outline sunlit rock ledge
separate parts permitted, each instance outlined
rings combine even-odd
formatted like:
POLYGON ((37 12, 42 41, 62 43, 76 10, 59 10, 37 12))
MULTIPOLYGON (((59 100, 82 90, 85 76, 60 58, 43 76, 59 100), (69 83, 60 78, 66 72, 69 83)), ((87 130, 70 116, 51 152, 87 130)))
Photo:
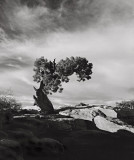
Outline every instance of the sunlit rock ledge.
POLYGON ((60 112, 61 115, 69 116, 74 118, 75 119, 81 119, 90 121, 94 122, 97 128, 101 130, 107 131, 113 133, 118 131, 119 130, 124 130, 129 131, 133 133, 134 133, 134 127, 131 125, 129 125, 122 121, 117 118, 117 114, 115 110, 111 107, 107 106, 79 106, 75 108, 71 108, 60 112))
POLYGON ((119 130, 124 130, 129 131, 133 133, 134 133, 134 127, 130 125, 122 124, 124 123, 120 124, 116 124, 118 123, 115 121, 110 121, 110 120, 100 116, 96 116, 94 119, 94 123, 96 124, 97 128, 100 128, 98 129, 102 130, 114 133, 115 132, 117 132, 119 130))
POLYGON ((82 119, 92 121, 94 117, 98 116, 96 115, 101 115, 105 117, 108 117, 117 118, 117 113, 112 109, 107 107, 107 108, 104 106, 90 106, 82 107, 84 106, 80 106, 78 107, 73 108, 75 107, 73 107, 69 109, 62 111, 59 113, 62 115, 70 116, 78 119, 82 119))

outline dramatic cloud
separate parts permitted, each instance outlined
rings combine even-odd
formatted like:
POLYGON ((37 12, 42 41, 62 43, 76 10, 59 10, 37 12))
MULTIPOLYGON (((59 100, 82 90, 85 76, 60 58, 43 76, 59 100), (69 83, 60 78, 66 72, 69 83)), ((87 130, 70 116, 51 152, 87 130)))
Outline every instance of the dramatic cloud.
POLYGON ((11 55, 13 56, 8 55, 10 56, 1 56, 0 66, 0 70, 5 72, 6 71, 11 70, 15 70, 19 69, 18 70, 26 68, 32 65, 31 60, 30 58, 22 55, 23 56, 17 56, 11 55))
POLYGON ((54 102, 55 105, 70 104, 75 104, 82 101, 88 103, 115 103, 115 101, 133 98, 134 88, 134 76, 132 72, 134 69, 133 58, 134 60, 134 26, 134 0, 74 0, 60 0, 56 1, 48 0, 30 0, 32 1, 24 0, 6 0, 4 1, 0 1, 0 28, 0 75, 1 79, 0 83, 0 87, 12 88, 16 96, 22 101, 24 105, 30 105, 33 103, 32 96, 34 94, 33 85, 37 86, 39 85, 33 82, 33 65, 36 58, 43 56, 51 60, 55 59, 58 61, 63 58, 74 56, 80 56, 85 57, 94 64, 92 79, 89 81, 82 83, 77 83, 75 76, 72 77, 70 83, 66 84, 63 84, 64 89, 63 94, 55 94, 49 98, 54 102))
POLYGON ((126 23, 133 20, 134 10, 133 4, 134 4, 133 0, 127 0, 129 1, 121 0, 116 1, 104 0, 99 1, 97 0, 60 0, 56 1, 46 0, 34 0, 30 1, 26 0, 6 0, 0 6, 1 10, 0 23, 1 28, 5 30, 9 37, 21 38, 23 39, 49 33, 50 32, 59 30, 62 31, 66 30, 67 31, 83 30, 86 28, 105 26, 108 26, 114 24, 119 24, 126 23))

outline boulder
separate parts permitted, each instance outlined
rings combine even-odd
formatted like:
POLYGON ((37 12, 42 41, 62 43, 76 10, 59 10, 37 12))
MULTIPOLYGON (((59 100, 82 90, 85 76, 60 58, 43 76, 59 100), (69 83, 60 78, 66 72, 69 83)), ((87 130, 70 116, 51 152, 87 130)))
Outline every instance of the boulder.
POLYGON ((107 117, 117 118, 117 114, 113 109, 105 108, 107 109, 103 108, 100 108, 99 110, 104 113, 107 117))
POLYGON ((134 128, 133 127, 129 125, 123 124, 123 121, 121 125, 121 123, 119 124, 115 122, 117 121, 113 121, 109 119, 99 116, 96 116, 94 119, 94 123, 96 124, 97 128, 100 128, 98 129, 102 130, 114 133, 115 132, 119 131, 117 130, 123 130, 121 129, 129 131, 133 133, 134 133, 134 128))

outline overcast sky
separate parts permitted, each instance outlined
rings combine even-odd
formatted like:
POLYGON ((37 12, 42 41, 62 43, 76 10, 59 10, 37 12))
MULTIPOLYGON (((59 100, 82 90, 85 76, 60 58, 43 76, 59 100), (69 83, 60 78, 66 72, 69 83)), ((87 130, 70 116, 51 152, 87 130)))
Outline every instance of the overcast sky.
POLYGON ((57 3, 48 5, 44 0, 36 0, 40 5, 34 4, 28 6, 26 2, 22 4, 23 0, 6 0, 2 3, 0 0, 0 71, 0 90, 11 88, 18 99, 25 105, 32 105, 33 103, 32 95, 34 94, 33 86, 39 86, 33 80, 33 66, 35 59, 43 56, 51 60, 55 58, 57 62, 63 58, 74 56, 86 57, 93 65, 93 70, 92 79, 86 82, 78 83, 73 75, 69 84, 63 84, 64 90, 62 94, 58 93, 54 94, 50 97, 54 105, 72 104, 76 104, 80 102, 83 102, 91 104, 114 104, 116 101, 134 99, 134 62, 134 0, 73 0, 58 0, 57 3))

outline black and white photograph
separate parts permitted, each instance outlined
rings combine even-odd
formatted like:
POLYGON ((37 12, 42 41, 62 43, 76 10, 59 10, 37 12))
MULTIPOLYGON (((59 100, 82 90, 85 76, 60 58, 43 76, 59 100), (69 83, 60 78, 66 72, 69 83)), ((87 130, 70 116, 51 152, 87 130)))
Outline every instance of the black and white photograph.
POLYGON ((0 160, 134 160, 134 58, 134 0, 0 0, 0 160))

